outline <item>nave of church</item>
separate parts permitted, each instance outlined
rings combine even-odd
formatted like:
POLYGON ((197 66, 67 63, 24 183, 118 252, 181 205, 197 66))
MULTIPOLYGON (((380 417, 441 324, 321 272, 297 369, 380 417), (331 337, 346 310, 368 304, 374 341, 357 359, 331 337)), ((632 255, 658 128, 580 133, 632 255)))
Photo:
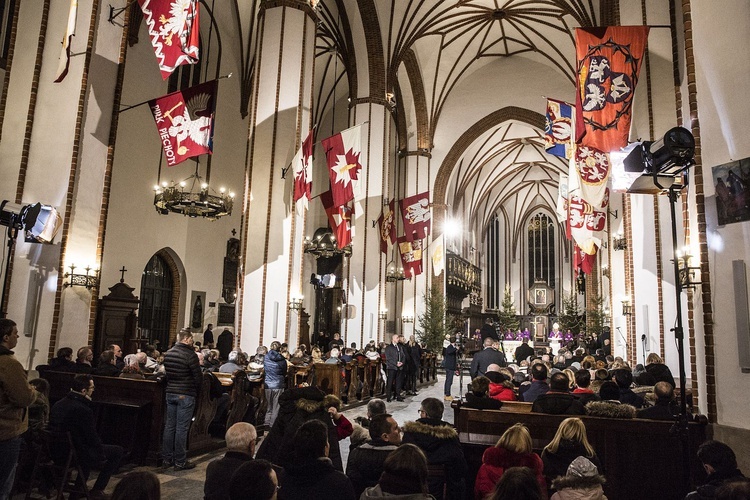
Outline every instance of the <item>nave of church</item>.
POLYGON ((750 317, 747 287, 750 143, 744 131, 750 105, 743 97, 750 71, 738 53, 750 33, 750 7, 741 0, 727 0, 718 6, 704 0, 206 0, 173 3, 200 7, 189 42, 183 26, 173 32, 147 5, 161 3, 167 16, 173 2, 80 0, 76 2, 0 0, 0 195, 2 315, 19 324, 15 356, 27 371, 47 363, 63 347, 91 346, 95 357, 115 342, 129 355, 154 344, 165 352, 185 327, 201 342, 210 323, 216 337, 227 331, 232 346, 252 355, 258 346, 324 344, 339 332, 344 345, 388 342, 392 333, 420 336, 437 330, 428 321, 443 298, 449 332, 471 335, 490 317, 500 324, 509 342, 520 344, 525 331, 533 343, 557 345, 551 331, 591 337, 634 367, 654 352, 662 357, 709 426, 709 435, 731 444, 746 471, 750 462, 747 384, 750 380, 750 317), (606 127, 578 117, 591 134, 614 132, 620 142, 606 151, 612 172, 575 199, 569 159, 549 152, 549 137, 574 137, 570 115, 555 128, 548 112, 550 102, 614 111, 606 127), (622 148, 660 141, 675 126, 689 132, 694 148, 675 174, 680 190, 633 188, 633 176, 667 165, 669 158, 647 156, 628 166, 622 148), (649 26, 636 57, 634 41, 614 51, 635 74, 603 71, 597 58, 582 76, 577 33, 602 34, 603 28, 649 26), (53 236, 31 222, 56 221, 31 209, 37 202, 56 210, 60 225, 53 236), (169 63, 177 39, 196 50, 169 63), (607 95, 584 85, 596 78, 607 79, 607 95))

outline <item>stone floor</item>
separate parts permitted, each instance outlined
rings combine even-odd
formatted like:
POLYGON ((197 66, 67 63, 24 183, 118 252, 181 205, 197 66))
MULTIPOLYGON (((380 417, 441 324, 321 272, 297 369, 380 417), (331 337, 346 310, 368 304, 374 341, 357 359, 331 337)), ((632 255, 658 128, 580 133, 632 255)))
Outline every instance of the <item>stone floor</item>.
MULTIPOLYGON (((190 459, 198 466, 193 470, 176 472, 172 469, 158 469, 151 467, 138 467, 132 470, 150 470, 156 473, 161 483, 163 499, 181 499, 186 500, 199 499, 203 497, 203 486, 207 464, 213 460, 222 456, 226 450, 216 450, 190 459)), ((387 410, 400 425, 417 419, 421 401, 425 398, 432 397, 443 399, 443 393, 444 375, 440 374, 436 382, 421 388, 417 396, 407 396, 403 402, 395 402, 387 403, 387 410)), ((351 422, 357 417, 366 415, 366 404, 343 412, 351 422)), ((345 468, 349 450, 349 438, 339 443, 345 468)), ((111 493, 114 487, 125 473, 120 473, 112 478, 106 492, 111 493)), ((444 414, 444 420, 453 423, 453 413, 448 402, 445 402, 446 410, 444 414)), ((459 381, 454 377, 453 390, 454 398, 458 395, 459 381)), ((20 494, 13 496, 14 500, 21 500, 25 496, 20 494)), ((93 473, 88 486, 93 486, 95 475, 93 473)))

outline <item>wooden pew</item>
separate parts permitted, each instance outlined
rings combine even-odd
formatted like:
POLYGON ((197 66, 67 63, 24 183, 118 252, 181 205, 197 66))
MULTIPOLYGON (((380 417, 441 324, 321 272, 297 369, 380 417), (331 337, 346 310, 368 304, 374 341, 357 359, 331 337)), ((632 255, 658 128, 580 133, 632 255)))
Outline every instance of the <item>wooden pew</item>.
MULTIPOLYGON (((695 457, 699 445, 706 440, 706 423, 689 422, 688 437, 688 450, 691 457, 691 475, 686 479, 682 477, 682 455, 680 439, 671 433, 673 422, 635 419, 616 419, 582 416, 587 429, 587 436, 602 464, 606 478, 605 493, 610 500, 620 500, 638 498, 654 498, 655 492, 664 500, 680 500, 705 478, 705 473, 695 457)), ((469 468, 467 491, 471 491, 485 449, 495 444, 504 431, 515 423, 523 423, 528 427, 534 442, 534 449, 539 453, 553 438, 559 425, 567 416, 510 411, 506 409, 496 410, 476 410, 462 407, 460 402, 453 402, 454 420, 469 468)))
POLYGON ((208 373, 204 373, 202 377, 201 385, 199 393, 195 403, 195 411, 193 421, 190 427, 188 438, 188 449, 191 454, 199 453, 222 445, 209 434, 209 427, 211 423, 216 415, 217 409, 218 399, 212 399, 210 395, 212 379, 212 375, 208 373))
POLYGON ((315 385, 327 394, 333 394, 340 398, 342 395, 343 382, 341 374, 341 368, 338 364, 316 363, 314 364, 315 374, 315 385))

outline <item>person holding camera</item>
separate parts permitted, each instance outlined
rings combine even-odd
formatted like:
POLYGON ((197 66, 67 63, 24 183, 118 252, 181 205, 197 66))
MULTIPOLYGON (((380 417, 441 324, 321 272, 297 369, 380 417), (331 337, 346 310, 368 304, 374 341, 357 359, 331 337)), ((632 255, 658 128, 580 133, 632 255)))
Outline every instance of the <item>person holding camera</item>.
POLYGON ((444 387, 444 399, 447 401, 451 401, 454 399, 451 395, 451 388, 454 374, 457 368, 457 359, 458 349, 456 346, 456 336, 450 336, 448 342, 449 342, 448 346, 444 348, 444 359, 443 363, 446 373, 446 377, 444 387))

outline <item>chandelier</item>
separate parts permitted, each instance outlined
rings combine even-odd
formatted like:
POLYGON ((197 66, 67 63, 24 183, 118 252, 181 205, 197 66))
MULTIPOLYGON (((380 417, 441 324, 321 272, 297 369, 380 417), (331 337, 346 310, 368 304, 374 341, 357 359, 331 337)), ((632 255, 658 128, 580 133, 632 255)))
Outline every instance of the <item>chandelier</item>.
POLYGON ((405 275, 403 267, 396 267, 392 260, 386 267, 386 282, 393 282, 402 281, 408 279, 405 275))
POLYGON ((231 215, 235 193, 226 191, 222 186, 217 193, 203 180, 198 171, 198 164, 195 173, 179 183, 171 182, 171 184, 163 182, 154 186, 154 205, 158 214, 167 215, 171 212, 194 218, 201 217, 214 220, 227 215, 231 215))
POLYGON ((303 252, 311 254, 318 258, 328 258, 340 255, 350 256, 352 252, 351 244, 341 249, 338 248, 336 237, 332 233, 330 229, 321 227, 315 231, 313 237, 306 236, 303 245, 303 252))

